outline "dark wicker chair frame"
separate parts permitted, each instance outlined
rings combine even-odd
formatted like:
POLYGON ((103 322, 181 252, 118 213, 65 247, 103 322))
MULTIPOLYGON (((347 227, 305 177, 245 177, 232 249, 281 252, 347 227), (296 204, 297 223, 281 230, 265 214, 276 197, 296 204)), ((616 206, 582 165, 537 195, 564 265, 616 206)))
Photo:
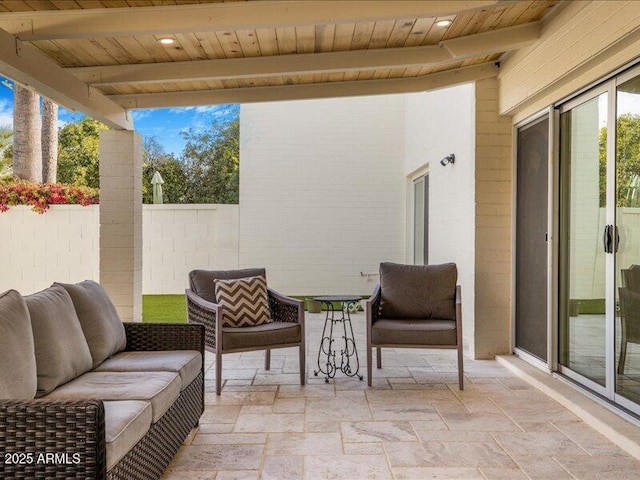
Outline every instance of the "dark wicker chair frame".
POLYGON ((303 302, 280 294, 272 289, 268 289, 268 298, 271 316, 273 321, 301 324, 301 338, 299 342, 295 343, 264 345, 246 348, 225 349, 222 339, 223 309, 220 305, 206 300, 198 295, 191 289, 186 289, 188 322, 198 324, 203 324, 205 328, 205 348, 216 353, 216 394, 220 396, 222 385, 222 355, 228 353, 261 350, 265 350, 265 370, 270 370, 270 355, 271 349, 295 347, 299 348, 300 385, 305 385, 306 366, 305 359, 305 340, 304 307, 303 302))
POLYGON ((455 302, 456 320, 456 339, 457 341, 455 345, 429 345, 395 344, 390 343, 376 344, 372 343, 372 327, 375 322, 380 319, 381 289, 379 283, 375 288, 373 294, 366 303, 367 327, 366 331, 367 337, 367 376, 368 386, 372 386, 372 348, 376 347, 376 361, 378 370, 382 368, 382 347, 397 348, 422 348, 445 349, 457 349, 458 375, 459 389, 463 391, 463 354, 462 331, 461 298, 461 286, 456 286, 455 302))
MULTIPOLYGON (((26 401, 0 400, 0 451, 4 457, 0 459, 0 479, 37 479, 158 480, 169 463, 190 432, 197 424, 204 410, 204 361, 202 370, 196 379, 187 387, 164 415, 154 424, 143 438, 107 473, 106 466, 105 417, 103 402, 98 400, 50 401, 39 399, 26 401), (48 461, 38 455, 47 453, 58 456, 48 461), (14 462, 8 463, 6 454, 16 454, 14 462)), ((124 323, 127 339, 126 351, 195 350, 204 354, 204 328, 200 325, 124 323)))

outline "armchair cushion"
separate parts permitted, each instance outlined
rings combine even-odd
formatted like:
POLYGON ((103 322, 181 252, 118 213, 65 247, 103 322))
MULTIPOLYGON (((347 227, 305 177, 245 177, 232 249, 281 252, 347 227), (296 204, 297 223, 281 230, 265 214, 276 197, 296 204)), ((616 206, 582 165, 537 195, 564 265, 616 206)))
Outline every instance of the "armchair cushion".
POLYGON ((112 355, 126 348, 126 338, 124 326, 114 306, 103 287, 94 281, 87 280, 77 284, 57 284, 64 288, 70 296, 76 311, 92 357, 94 368, 112 355))
POLYGON ((24 300, 20 293, 14 290, 10 290, 0 295, 0 337, 3 342, 0 352, 0 399, 30 400, 35 397, 37 386, 36 358, 34 348, 34 342, 31 323, 28 309, 24 300))
POLYGON ((457 270, 454 262, 440 265, 405 265, 386 262, 380 264, 381 308, 381 317, 399 319, 432 319, 455 320, 455 294, 457 278, 457 270))
POLYGON ((254 326, 271 322, 271 318, 267 293, 266 278, 261 276, 224 280, 219 279, 215 281, 216 303, 224 308, 223 318, 224 326, 239 327, 254 326))
POLYGON ((456 329, 456 322, 453 320, 431 319, 380 319, 372 325, 372 344, 381 344, 416 345, 441 346, 454 346, 457 344, 456 329))
POLYGON ((88 371, 92 368, 92 357, 72 301, 69 295, 64 288, 58 285, 54 285, 40 292, 24 297, 29 310, 34 337, 34 341, 38 383, 38 397, 50 392, 60 385, 70 381, 88 371))
POLYGON ((279 322, 272 322, 261 325, 241 328, 223 327, 223 334, 222 342, 224 350, 245 348, 264 347, 278 345, 295 344, 301 342, 301 327, 299 323, 279 322))
POLYGON ((263 268, 246 269, 223 271, 194 270, 189 273, 190 289, 199 296, 212 303, 216 303, 215 284, 215 280, 225 280, 243 278, 257 276, 262 276, 266 278, 266 270, 263 268))

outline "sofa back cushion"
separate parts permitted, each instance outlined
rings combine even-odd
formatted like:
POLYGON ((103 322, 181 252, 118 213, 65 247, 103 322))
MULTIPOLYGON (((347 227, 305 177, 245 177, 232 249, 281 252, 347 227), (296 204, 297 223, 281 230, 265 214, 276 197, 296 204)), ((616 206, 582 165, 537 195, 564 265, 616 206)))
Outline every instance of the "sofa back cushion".
POLYGON ((382 318, 412 319, 410 318, 455 320, 455 294, 457 278, 457 269, 455 263, 450 263, 439 265, 404 265, 392 263, 380 263, 381 313, 382 318))
POLYGON ((67 382, 90 370, 92 366, 92 357, 72 301, 69 295, 61 285, 55 285, 43 291, 25 297, 30 316, 34 339, 37 374, 37 396, 42 396, 52 391, 58 386, 67 382))
POLYGON ((0 399, 9 399, 26 400, 35 398, 37 386, 36 360, 34 348, 34 342, 29 313, 24 299, 17 291, 11 290, 0 294, 0 399))
POLYGON ((210 302, 216 303, 215 280, 227 280, 258 276, 262 276, 266 278, 266 272, 264 268, 250 268, 248 269, 222 271, 194 270, 189 273, 189 279, 190 289, 202 298, 210 302))
POLYGON ((109 357, 125 349, 126 345, 126 335, 124 327, 115 307, 111 301, 103 287, 94 281, 87 280, 77 284, 58 284, 67 291, 73 303, 91 354, 94 368, 100 364, 109 357))

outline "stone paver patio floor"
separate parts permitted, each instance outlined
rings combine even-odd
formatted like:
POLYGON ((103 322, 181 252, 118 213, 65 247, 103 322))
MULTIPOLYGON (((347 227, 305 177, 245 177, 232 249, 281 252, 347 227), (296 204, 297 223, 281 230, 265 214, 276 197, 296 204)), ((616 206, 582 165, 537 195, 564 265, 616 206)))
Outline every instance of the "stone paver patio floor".
MULTIPOLYGON (((615 480, 640 478, 640 462, 607 440, 561 405, 521 380, 495 361, 473 361, 465 358, 465 391, 458 391, 454 350, 383 349, 383 370, 374 369, 374 386, 368 389, 365 382, 339 375, 328 384, 313 375, 324 314, 307 314, 307 386, 299 386, 297 349, 273 350, 271 371, 264 371, 262 351, 223 356, 223 390, 220 398, 215 395, 213 355, 207 355, 205 412, 197 429, 193 431, 163 476, 163 480, 245 480, 472 479, 580 479, 615 480)), ((352 316, 361 361, 360 372, 365 374, 364 313, 352 316)))

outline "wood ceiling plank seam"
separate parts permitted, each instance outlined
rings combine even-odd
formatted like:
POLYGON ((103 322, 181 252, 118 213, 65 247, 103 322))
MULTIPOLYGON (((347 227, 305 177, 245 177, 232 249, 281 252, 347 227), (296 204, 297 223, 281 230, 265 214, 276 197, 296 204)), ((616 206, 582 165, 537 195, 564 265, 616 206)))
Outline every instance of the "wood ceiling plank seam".
POLYGON ((119 42, 116 38, 104 38, 102 42, 101 42, 107 50, 116 60, 119 64, 123 64, 134 63, 135 60, 128 52, 119 42))
POLYGON ((389 75, 395 78, 404 76, 407 69, 408 68, 392 68, 394 69, 390 69, 390 73, 389 75))
POLYGON ((540 1, 536 2, 532 2, 530 7, 522 14, 516 19, 516 24, 528 23, 534 21, 541 20, 544 16, 557 2, 555 1, 540 1))
POLYGON ((462 35, 462 33, 471 20, 475 14, 475 12, 464 12, 458 15, 450 26, 444 29, 444 33, 440 41, 458 37, 462 35))
POLYGON ((414 24, 403 46, 407 47, 414 46, 418 46, 422 45, 425 38, 429 31, 432 27, 435 21, 435 18, 418 18, 414 24))
POLYGON ((387 42, 384 48, 396 48, 404 46, 405 43, 414 25, 415 25, 416 19, 400 19, 395 21, 394 26, 387 42))
POLYGON ((156 61, 139 42, 136 37, 120 37, 116 39, 116 40, 121 47, 133 58, 134 63, 151 63, 156 61))
POLYGON ((276 36, 278 47, 279 55, 295 54, 297 50, 297 41, 296 36, 295 27, 279 27, 275 29, 276 31, 276 36))
POLYGON ((213 32, 201 32, 195 34, 199 40, 202 47, 206 53, 208 59, 222 59, 227 58, 217 38, 213 32))
POLYGON ((23 2, 27 4, 35 11, 46 10, 58 10, 56 6, 49 0, 27 0, 23 2))
POLYGON ((205 82, 209 90, 210 89, 219 89, 223 88, 223 87, 222 83, 218 80, 207 80, 205 82))
POLYGON ((314 53, 316 50, 316 37, 315 26, 299 26, 295 27, 296 43, 296 53, 300 54, 305 53, 314 53))
POLYGON ((478 11, 478 15, 474 17, 474 18, 467 27, 465 31, 465 35, 470 35, 480 33, 483 24, 489 17, 491 13, 490 9, 483 9, 478 11))
POLYGON ((159 44, 156 40, 156 44, 161 48, 165 50, 173 62, 180 62, 192 60, 192 59, 185 49, 176 36, 176 43, 169 45, 165 45, 159 44))
POLYGON ((52 4, 54 5, 56 9, 60 10, 71 9, 78 9, 82 7, 74 0, 52 0, 52 4))
POLYGON ((446 33, 447 27, 442 27, 436 26, 435 19, 428 31, 423 40, 421 45, 435 45, 439 43, 443 38, 444 34, 446 33))
POLYGON ((372 33, 370 42, 367 46, 367 49, 374 49, 385 48, 395 24, 395 21, 392 20, 388 21, 381 21, 375 22, 374 28, 372 33))
POLYGON ((355 23, 346 23, 342 24, 336 24, 335 28, 335 32, 333 46, 333 51, 343 51, 350 50, 355 28, 355 23))
POLYGON ((520 15, 526 11, 529 2, 518 2, 512 5, 508 12, 505 12, 505 15, 501 16, 495 23, 495 29, 503 28, 514 25, 516 20, 520 15))
POLYGON ((388 69, 381 69, 374 71, 374 73, 372 79, 388 79, 390 74, 390 70, 388 69))
POLYGON ((47 55, 50 59, 54 61, 59 65, 65 67, 82 65, 81 60, 77 58, 73 52, 70 52, 60 46, 58 42, 54 41, 45 41, 37 45, 33 45, 47 55))
POLYGON ((334 73, 329 73, 327 77, 327 81, 330 82, 342 81, 344 77, 344 73, 342 72, 336 72, 334 73))
POLYGON ((93 39, 86 41, 69 41, 70 45, 68 47, 64 44, 59 44, 65 46, 68 51, 70 46, 74 50, 83 52, 90 60, 84 58, 79 58, 82 65, 116 65, 119 63, 111 55, 102 48, 94 44, 93 39))
POLYGON ((214 32, 225 54, 226 58, 239 58, 243 56, 241 47, 236 35, 234 31, 224 31, 220 32, 214 32))
POLYGON ((504 15, 508 15, 508 13, 512 6, 508 4, 503 4, 489 9, 489 14, 485 20, 480 27, 479 32, 491 31, 496 29, 495 25, 504 15))
POLYGON ((275 29, 255 29, 256 33, 257 39, 261 52, 262 56, 271 56, 279 54, 276 33, 275 29))
POLYGON ((373 79, 374 76, 376 71, 374 70, 365 70, 367 71, 362 71, 358 72, 358 74, 357 79, 360 81, 365 80, 369 80, 373 79))
POLYGON ((403 76, 403 77, 407 78, 408 77, 414 77, 419 75, 420 69, 419 67, 412 67, 405 69, 403 76))
POLYGON ((354 33, 350 45, 350 50, 362 50, 367 48, 371 40, 372 33, 375 26, 375 22, 361 22, 355 24, 354 33))
POLYGON ((206 54, 199 41, 195 34, 196 33, 192 33, 182 34, 180 33, 175 35, 177 42, 181 45, 188 57, 192 61, 203 60, 207 59, 206 54))
POLYGON ((238 39, 244 57, 254 57, 261 56, 261 52, 258 40, 256 34, 256 30, 239 30, 235 32, 238 39))
POLYGON ((336 28, 336 24, 325 24, 321 25, 315 25, 315 53, 326 52, 332 52, 334 47, 334 43, 336 28))
POLYGON ((6 4, 8 8, 9 8, 11 12, 28 12, 35 11, 30 6, 23 1, 15 1, 10 4, 7 2, 6 4))

